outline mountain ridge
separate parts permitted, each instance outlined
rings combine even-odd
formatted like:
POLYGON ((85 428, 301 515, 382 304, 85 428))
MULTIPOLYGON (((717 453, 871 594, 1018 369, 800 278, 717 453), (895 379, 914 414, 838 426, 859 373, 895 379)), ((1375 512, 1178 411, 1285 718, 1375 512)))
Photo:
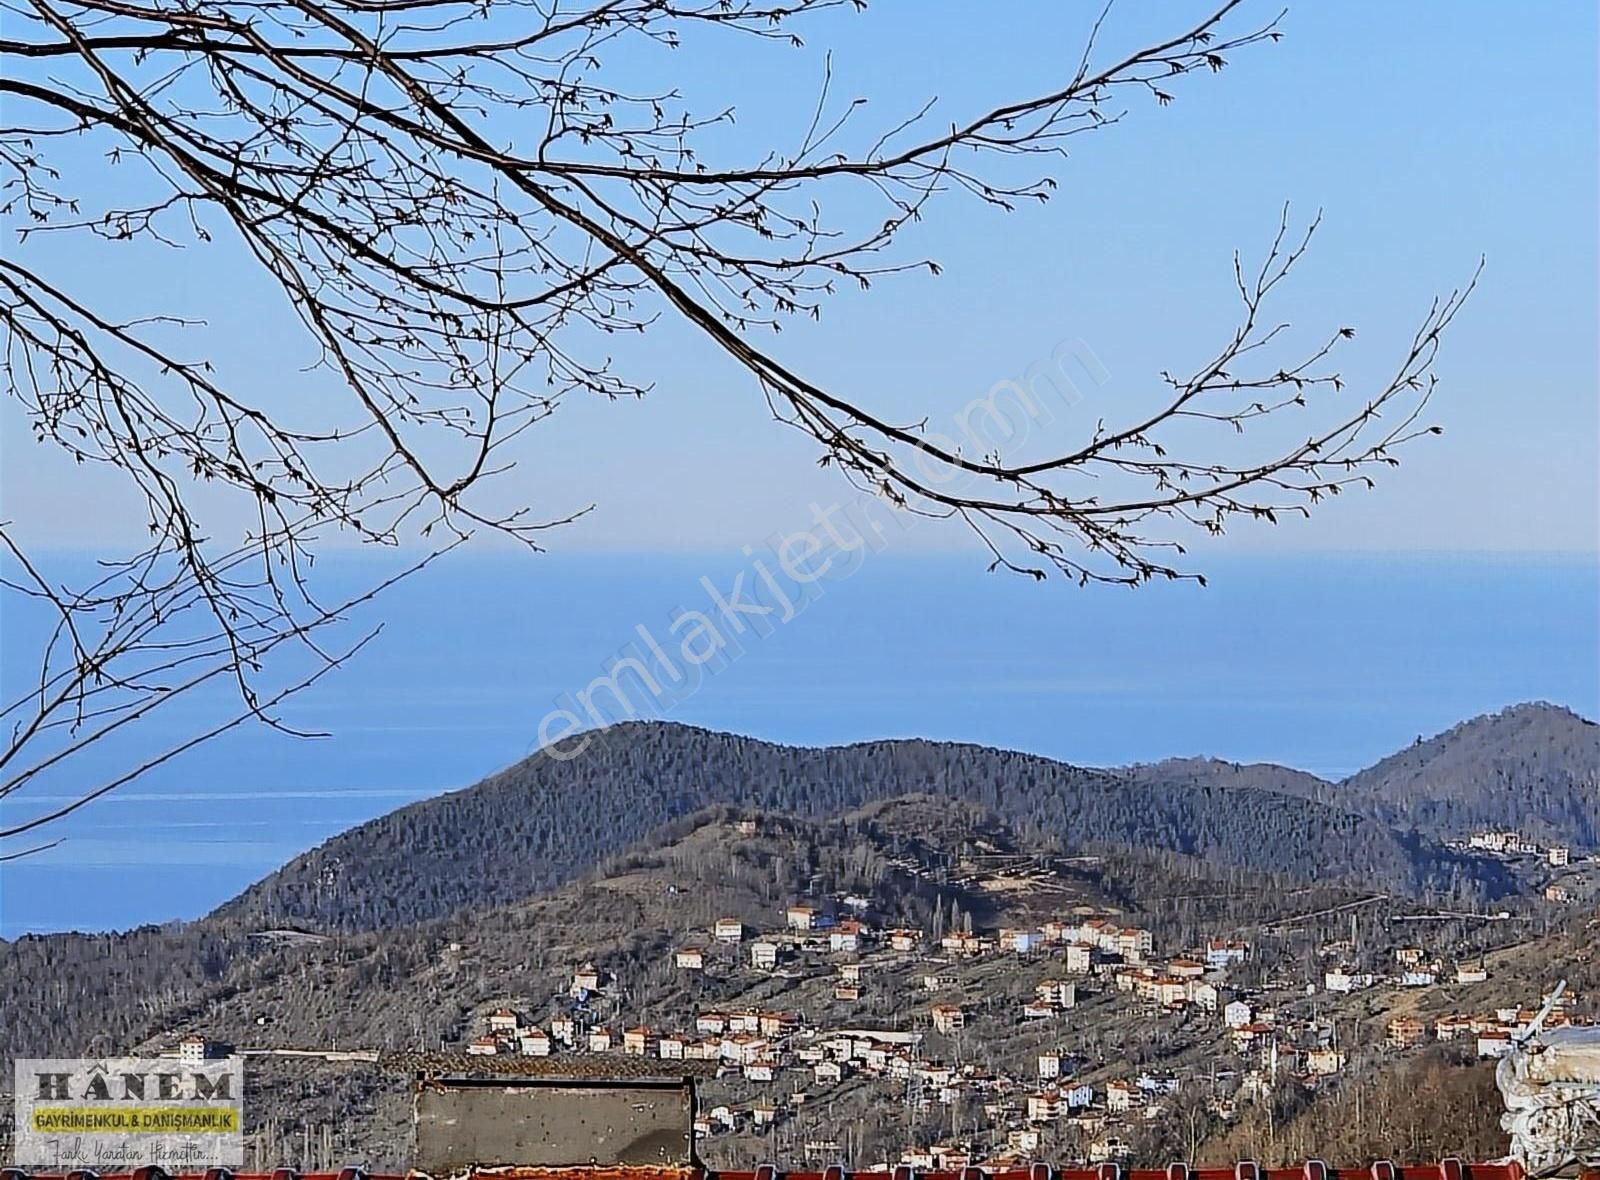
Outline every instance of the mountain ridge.
POLYGON ((1372 817, 1387 826, 1417 830, 1438 840, 1459 839, 1484 828, 1505 828, 1589 848, 1600 846, 1600 726, 1567 707, 1531 700, 1462 721, 1430 737, 1419 736, 1415 742, 1340 780, 1331 780, 1275 763, 1240 764, 1208 757, 1184 757, 1127 766, 1121 771, 1135 779, 1230 787, 1248 785, 1325 802, 1372 817))
POLYGON ((1150 763, 1136 763, 1116 768, 1116 772, 1135 779, 1172 782, 1195 786, 1212 785, 1231 788, 1244 787, 1267 790, 1322 802, 1337 802, 1338 783, 1286 765, 1266 762, 1241 763, 1210 756, 1185 756, 1164 759, 1150 763))
MULTIPOLYGON (((1312 875, 1332 872, 1385 889, 1496 897, 1513 887, 1503 869, 1445 847, 1439 831, 1412 822, 1403 807, 1381 813, 1371 797, 1385 789, 1381 777, 1333 784, 1290 768, 1194 760, 1110 770, 1082 767, 1024 752, 919 738, 865 741, 840 746, 794 747, 672 722, 628 722, 594 732, 583 754, 561 760, 542 750, 471 787, 412 804, 343 833, 293 860, 218 909, 219 914, 345 930, 380 929, 477 906, 503 904, 562 883, 660 825, 706 807, 735 804, 812 818, 839 814, 883 798, 924 791, 989 808, 1011 824, 1077 845, 1159 848, 1244 869, 1277 871, 1289 863, 1312 875)), ((1567 710, 1535 703, 1463 723, 1433 742, 1481 722, 1559 712, 1592 730, 1596 727, 1567 710)), ((1581 744, 1569 753, 1574 763, 1588 756, 1581 744)))

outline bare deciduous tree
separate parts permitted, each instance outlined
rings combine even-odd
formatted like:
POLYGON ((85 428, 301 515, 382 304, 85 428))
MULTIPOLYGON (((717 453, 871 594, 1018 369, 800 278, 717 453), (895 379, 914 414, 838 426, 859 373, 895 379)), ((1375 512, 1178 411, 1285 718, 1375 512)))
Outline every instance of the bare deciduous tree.
POLYGON ((1047 197, 1069 140, 1116 124, 1125 100, 1165 104, 1190 77, 1220 72, 1233 53, 1279 37, 1276 22, 1240 25, 1236 0, 1172 37, 1115 60, 1101 60, 1098 21, 1058 88, 935 128, 932 109, 862 138, 858 102, 837 103, 826 84, 794 148, 742 163, 707 157, 733 108, 694 113, 677 95, 610 81, 601 64, 689 38, 781 39, 832 0, 171 0, 5 0, 0 74, 3 207, 19 238, 0 264, 7 386, 39 441, 122 476, 148 511, 148 540, 107 562, 90 584, 64 584, 24 550, 14 522, 1 524, 9 591, 46 603, 56 623, 31 685, 5 702, 0 798, 167 704, 216 682, 237 684, 237 711, 1 833, 11 843, 219 731, 253 718, 283 727, 275 705, 354 654, 337 623, 381 585, 340 603, 321 602, 305 577, 316 549, 340 532, 380 546, 425 543, 421 563, 485 528, 533 545, 562 518, 488 507, 483 490, 513 467, 517 441, 573 394, 642 396, 650 381, 607 360, 607 341, 674 316, 745 369, 777 418, 814 439, 822 463, 907 511, 960 520, 981 536, 998 566, 1035 575, 1133 583, 1181 575, 1182 532, 1220 533, 1230 518, 1300 513, 1394 461, 1393 449, 1422 431, 1436 349, 1465 292, 1434 304, 1386 385, 1344 393, 1331 357, 1351 330, 1337 327, 1288 360, 1268 304, 1310 239, 1283 223, 1259 266, 1236 265, 1239 323, 1208 360, 1186 373, 1167 373, 1161 406, 1139 420, 1098 426, 1075 449, 1029 462, 951 449, 918 425, 892 422, 855 393, 816 384, 764 342, 787 318, 816 316, 837 285, 935 264, 899 252, 901 233, 949 189, 1000 209, 1047 197), (277 374, 281 383, 318 382, 314 399, 264 396, 207 363, 203 337, 156 305, 127 318, 29 247, 60 235, 230 251, 280 288, 319 355, 318 374, 277 374), (1313 403, 1330 408, 1286 442, 1254 427, 1313 403), (244 505, 253 524, 241 536, 214 528, 221 504, 244 505), (262 667, 288 649, 304 673, 264 681, 262 667))

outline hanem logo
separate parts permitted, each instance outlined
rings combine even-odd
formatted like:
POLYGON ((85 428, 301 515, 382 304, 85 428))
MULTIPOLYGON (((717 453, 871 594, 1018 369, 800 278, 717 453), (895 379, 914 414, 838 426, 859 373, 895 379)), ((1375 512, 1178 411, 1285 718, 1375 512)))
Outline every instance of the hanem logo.
POLYGON ((231 1072, 165 1071, 142 1072, 123 1070, 112 1075, 103 1068, 104 1062, 90 1067, 80 1093, 73 1090, 74 1075, 70 1072, 36 1071, 37 1097, 40 1102, 63 1101, 80 1098, 86 1101, 108 1102, 142 1100, 149 1098, 176 1101, 232 1100, 235 1080, 231 1072))
POLYGON ((15 1062, 15 1152, 17 1164, 126 1170, 145 1164, 158 1164, 170 1170, 207 1166, 237 1166, 243 1163, 242 1106, 243 1074, 241 1057, 199 1058, 187 1056, 181 1060, 165 1058, 65 1059, 21 1059, 15 1062))

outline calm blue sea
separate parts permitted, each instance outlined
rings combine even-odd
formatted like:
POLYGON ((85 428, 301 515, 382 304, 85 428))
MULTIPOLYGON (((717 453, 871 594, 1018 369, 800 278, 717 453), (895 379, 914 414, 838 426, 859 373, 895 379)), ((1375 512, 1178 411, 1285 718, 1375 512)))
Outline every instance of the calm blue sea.
MULTIPOLYGON (((1537 698, 1600 714, 1600 569, 1592 558, 1451 556, 1231 557, 1207 560, 1211 584, 1085 590, 984 574, 973 557, 874 557, 819 581, 794 618, 767 592, 773 612, 738 635, 693 679, 681 650, 695 611, 719 619, 703 577, 725 598, 742 572, 745 599, 759 578, 750 556, 468 556, 401 586, 370 617, 385 629, 360 660, 288 709, 287 719, 332 730, 330 738, 304 742, 257 730, 234 733, 105 798, 58 827, 61 847, 0 868, 0 936, 60 929, 102 929, 199 916, 284 861, 344 828, 409 802, 467 785, 536 749, 541 722, 623 655, 636 654, 667 689, 669 672, 651 663, 642 626, 687 685, 669 700, 631 682, 634 711, 786 742, 827 743, 910 734, 1024 749, 1090 765, 1194 754, 1280 762, 1336 777, 1471 715, 1537 698)), ((0 820, 14 821, 106 773, 105 758, 0 803, 0 820)), ((6 697, 25 683, 32 622, 14 604, 0 621, 6 697)), ((177 710, 144 735, 180 737, 199 714, 177 710)), ((355 581, 362 569, 349 561, 323 577, 355 581)))

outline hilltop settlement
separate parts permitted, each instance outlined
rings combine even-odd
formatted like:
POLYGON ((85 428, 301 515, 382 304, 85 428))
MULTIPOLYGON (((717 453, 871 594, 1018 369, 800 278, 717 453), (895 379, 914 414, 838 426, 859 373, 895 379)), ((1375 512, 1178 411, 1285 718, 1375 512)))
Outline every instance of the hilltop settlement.
MULTIPOLYGON (((657 1060, 668 1075, 679 1061, 712 1063, 722 1099, 702 1110, 695 1129, 702 1140, 768 1135, 790 1123, 809 1129, 806 1112, 843 1086, 905 1111, 912 1123, 954 1131, 876 1162, 942 1169, 1016 1165, 1042 1155, 1092 1163, 1131 1159, 1147 1129, 1197 1101, 1221 1123, 1285 1083, 1313 1091, 1343 1072, 1350 1062, 1448 1042, 1463 1056, 1497 1059, 1540 1013, 1538 991, 1492 989, 1488 950, 1462 958, 1427 937, 1421 924, 1391 920, 1392 937, 1358 936, 1360 911, 1386 899, 1372 896, 1333 908, 1351 917, 1351 936, 1323 941, 1315 949, 1315 970, 1295 971, 1285 960, 1284 920, 1271 927, 1264 960, 1249 940, 1221 931, 1192 945, 1160 948, 1149 927, 1078 904, 1033 925, 980 928, 956 908, 926 929, 887 924, 866 895, 841 893, 793 902, 756 925, 732 915, 683 933, 670 952, 673 969, 705 989, 713 981, 815 1001, 802 1007, 702 1006, 675 1023, 628 1023, 616 974, 589 961, 574 966, 565 991, 540 1004, 485 1006, 463 1051, 470 1056, 592 1057, 605 1054, 657 1060), (1169 1051, 1137 1071, 1107 1069, 1092 1043, 1114 1031, 1141 1045, 1167 1044, 1169 1051), (894 1019, 873 1019, 887 1006, 894 1019)), ((1058 884, 1050 868, 979 838, 940 883, 956 892, 1035 900, 1058 884)), ((1570 853, 1496 831, 1463 842, 1492 852, 1543 857, 1551 867, 1570 867, 1570 853)), ((846 1149, 836 1136, 807 1136, 799 1144, 806 1159, 833 1163, 846 1149)), ((1585 1021, 1565 994, 1541 1018, 1544 1027, 1585 1021)), ((738 837, 758 837, 760 820, 743 816, 729 826, 738 837)), ((915 876, 925 867, 906 857, 894 869, 915 876)), ((1479 920, 1510 922, 1506 911, 1479 920)))
MULTIPOLYGON (((237 997, 218 1012, 255 1011, 255 1027, 227 1018, 213 1035, 162 1040, 167 1052, 217 1052, 225 1032, 259 1062, 442 1064, 473 1072, 696 1074, 702 1104, 695 1124, 702 1156, 725 1167, 776 1158, 929 1168, 994 1167, 1040 1158, 1094 1163, 1162 1158, 1191 1138, 1226 1134, 1295 1093, 1305 1102, 1343 1082, 1430 1052, 1458 1067, 1501 1056, 1537 1017, 1547 1027, 1589 1020, 1588 995, 1571 989, 1540 1013, 1554 980, 1520 968, 1516 953, 1533 925, 1561 918, 1548 885, 1589 898, 1600 875, 1593 859, 1509 839, 1482 854, 1540 866, 1550 881, 1502 909, 1443 911, 1381 893, 1297 886, 1236 875, 1228 882, 1153 858, 1036 851, 982 812, 911 798, 871 807, 831 825, 733 812, 698 818, 661 846, 617 860, 593 881, 511 914, 494 940, 436 932, 426 973, 462 1002, 453 1030, 425 1052, 393 1035, 379 1043, 287 1044, 272 1032, 292 1023, 279 1000, 237 997), (586 913, 626 911, 643 903, 652 923, 624 935, 581 929, 586 913), (497 987, 510 944, 526 955, 539 986, 497 987), (806 896, 775 900, 781 881, 808 885, 806 896), (731 892, 707 884, 722 875, 748 884, 731 892)), ((255 934, 282 954, 319 961, 332 947, 320 937, 282 930, 255 934)))

